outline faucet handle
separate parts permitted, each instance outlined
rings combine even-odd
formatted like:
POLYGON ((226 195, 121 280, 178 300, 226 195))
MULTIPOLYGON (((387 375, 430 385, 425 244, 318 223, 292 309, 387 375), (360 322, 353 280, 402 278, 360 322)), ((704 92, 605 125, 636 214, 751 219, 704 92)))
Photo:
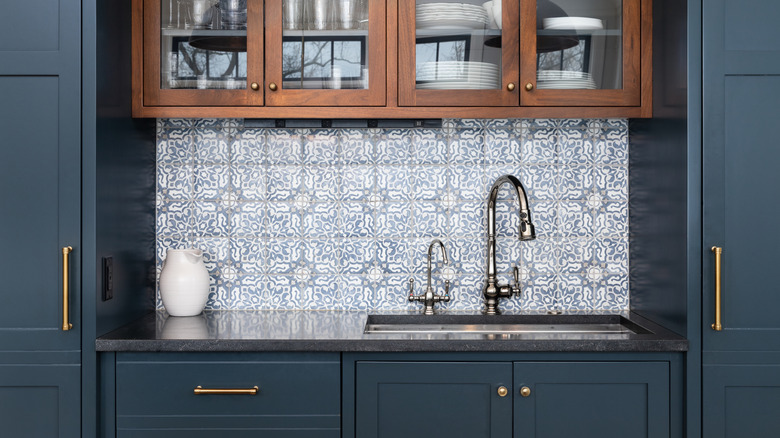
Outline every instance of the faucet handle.
POLYGON ((410 277, 409 282, 409 294, 408 301, 410 302, 419 301, 419 297, 414 295, 414 279, 410 277))
POLYGON ((518 298, 521 294, 520 281, 519 269, 517 265, 514 265, 513 268, 513 273, 512 271, 513 276, 512 293, 518 296, 518 298))

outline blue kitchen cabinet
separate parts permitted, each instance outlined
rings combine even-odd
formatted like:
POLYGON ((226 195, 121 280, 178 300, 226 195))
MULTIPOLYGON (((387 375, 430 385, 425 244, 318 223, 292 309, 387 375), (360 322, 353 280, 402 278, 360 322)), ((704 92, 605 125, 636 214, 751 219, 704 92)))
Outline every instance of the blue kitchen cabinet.
POLYGON ((448 437, 493 438, 508 438, 512 436, 512 365, 506 362, 357 362, 356 367, 355 417, 355 436, 362 438, 397 437, 413 438, 448 437))
POLYGON ((80 19, 81 5, 78 0, 29 0, 3 3, 3 24, 0 29, 0 123, 2 158, 0 162, 0 273, 2 277, 0 317, 0 422, 3 437, 76 437, 80 435, 81 255, 81 82, 80 59, 81 36, 80 19), (69 255, 62 252, 68 246, 74 250, 69 255), (69 264, 65 270, 64 257, 69 264))
POLYGON ((515 437, 561 437, 616 437, 629 438, 633 437, 652 438, 670 436, 670 371, 668 362, 515 362, 514 367, 514 405, 515 437))
POLYGON ((777 104, 780 100, 780 35, 776 30, 780 15, 780 3, 774 0, 715 0, 703 2, 703 133, 702 332, 702 397, 703 437, 780 436, 780 423, 775 415, 780 409, 780 320, 777 315, 780 299, 773 275, 777 272, 777 257, 773 255, 780 242, 776 224, 780 209, 776 194, 780 181, 780 151, 777 138, 777 104), (715 246, 722 248, 720 273, 716 268, 716 254, 710 248, 715 246), (721 327, 715 327, 717 310, 722 314, 721 327), (716 301, 719 282, 722 299, 716 301))
POLYGON ((340 353, 118 353, 116 360, 116 436, 120 438, 141 437, 244 437, 255 436, 289 438, 339 438, 341 433, 340 398, 340 353))
MULTIPOLYGON (((354 393, 354 436, 358 438, 455 436, 472 437, 646 437, 655 438, 672 436, 670 412, 671 365, 669 361, 582 361, 542 361, 522 362, 500 361, 467 361, 462 361, 356 361, 354 367, 354 391, 350 380, 350 360, 345 361, 345 396, 354 393)), ((345 430, 345 437, 353 436, 351 430, 345 430)))

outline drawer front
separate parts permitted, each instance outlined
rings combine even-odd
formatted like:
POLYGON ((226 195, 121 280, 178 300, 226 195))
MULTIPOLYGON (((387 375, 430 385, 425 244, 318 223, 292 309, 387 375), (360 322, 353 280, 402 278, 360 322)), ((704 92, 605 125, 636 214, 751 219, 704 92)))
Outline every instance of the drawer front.
POLYGON ((340 362, 338 354, 298 354, 294 353, 266 354, 125 353, 118 354, 116 368, 117 426, 121 436, 137 436, 133 433, 165 430, 176 436, 175 431, 183 432, 190 428, 232 431, 220 436, 241 436, 248 431, 275 430, 279 437, 308 436, 294 434, 292 429, 337 430, 340 426, 340 362), (258 386, 257 394, 195 394, 194 389, 199 386, 205 389, 248 389, 258 386))

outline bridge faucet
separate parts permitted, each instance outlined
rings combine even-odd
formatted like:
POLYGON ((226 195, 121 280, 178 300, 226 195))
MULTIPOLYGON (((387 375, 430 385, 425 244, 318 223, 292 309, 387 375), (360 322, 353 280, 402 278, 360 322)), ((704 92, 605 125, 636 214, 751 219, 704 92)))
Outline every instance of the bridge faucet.
POLYGON ((498 285, 496 259, 496 205, 499 189, 506 183, 512 184, 519 203, 519 240, 535 240, 535 230, 531 220, 530 210, 525 189, 519 180, 511 175, 504 175, 497 179, 490 191, 487 204, 487 258, 486 281, 483 293, 485 300, 485 308, 482 312, 489 315, 501 314, 498 308, 499 298, 515 295, 519 296, 521 292, 519 282, 519 271, 516 265, 513 269, 514 285, 498 285))

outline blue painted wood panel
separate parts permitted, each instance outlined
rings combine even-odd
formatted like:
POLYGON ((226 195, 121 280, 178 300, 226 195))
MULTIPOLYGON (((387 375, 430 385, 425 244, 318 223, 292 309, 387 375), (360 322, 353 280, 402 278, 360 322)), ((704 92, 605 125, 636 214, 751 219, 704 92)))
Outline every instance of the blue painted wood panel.
POLYGON ((76 365, 0 365, 0 414, 1 436, 12 438, 52 438, 57 437, 70 438, 80 436, 80 406, 77 401, 80 388, 80 367, 76 365))
POLYGON ((514 410, 515 428, 514 437, 579 437, 584 438, 615 437, 628 438, 632 437, 653 438, 670 436, 669 395, 669 364, 665 362, 517 362, 514 366, 514 410), (524 386, 531 389, 530 396, 524 397, 519 393, 524 386))
POLYGON ((703 415, 705 419, 702 436, 709 438, 774 437, 780 436, 780 417, 777 410, 780 405, 780 365, 704 365, 703 370, 703 379, 704 383, 703 396, 705 401, 703 415))
POLYGON ((383 438, 400 437, 409 438, 452 437, 487 438, 510 437, 512 424, 512 394, 500 398, 497 391, 500 386, 512 387, 512 363, 504 362, 493 363, 483 362, 358 362, 356 366, 356 401, 355 424, 356 436, 362 438, 383 438))
POLYGON ((720 0, 704 3, 704 79, 703 238, 702 258, 703 272, 703 351, 780 351, 780 318, 776 317, 780 302, 776 280, 776 248, 780 246, 780 235, 776 231, 776 218, 780 216, 780 204, 772 197, 780 185, 780 144, 777 133, 777 104, 780 100, 780 62, 780 48, 767 46, 765 32, 755 26, 768 21, 780 21, 780 6, 773 0, 750 0, 747 5, 741 0, 720 0), (723 246, 722 297, 723 331, 717 332, 711 329, 715 313, 714 290, 714 257, 710 246, 723 246))

